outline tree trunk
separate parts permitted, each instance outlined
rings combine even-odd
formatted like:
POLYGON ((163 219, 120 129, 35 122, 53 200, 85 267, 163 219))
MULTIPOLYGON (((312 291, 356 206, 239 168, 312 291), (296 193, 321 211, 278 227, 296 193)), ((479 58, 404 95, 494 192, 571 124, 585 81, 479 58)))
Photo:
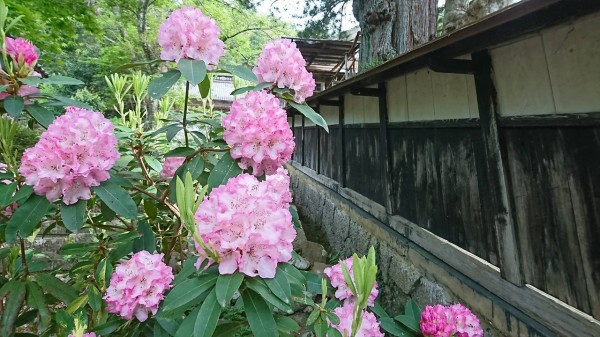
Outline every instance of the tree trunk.
POLYGON ((405 53, 434 38, 436 33, 437 9, 437 0, 354 0, 353 5, 353 13, 359 24, 361 29, 360 70, 370 68, 392 58, 397 55, 405 53))
POLYGON ((446 0, 444 16, 444 23, 443 28, 445 34, 475 21, 485 16, 501 9, 518 1, 516 0, 446 0))

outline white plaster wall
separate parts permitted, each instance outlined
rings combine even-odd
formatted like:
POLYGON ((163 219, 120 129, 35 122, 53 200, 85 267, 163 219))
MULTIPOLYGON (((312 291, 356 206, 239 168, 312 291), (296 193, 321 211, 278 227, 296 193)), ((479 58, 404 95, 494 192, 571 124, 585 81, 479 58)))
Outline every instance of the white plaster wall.
POLYGON ((320 113, 327 123, 329 125, 338 125, 339 123, 339 108, 336 106, 321 106, 320 109, 320 113))
POLYGON ((347 94, 344 98, 344 124, 378 123, 379 119, 378 98, 374 97, 358 96, 347 94))
POLYGON ((294 124, 295 127, 301 127, 302 123, 302 115, 295 115, 295 119, 294 124))
POLYGON ((596 13, 556 27, 549 28, 515 43, 508 44, 491 50, 495 84, 498 94, 498 108, 501 116, 513 116, 596 112, 600 111, 600 14, 596 13))
POLYGON ((389 122, 401 122, 409 120, 408 115, 407 86, 406 82, 407 80, 405 75, 403 75, 387 82, 387 96, 388 114, 388 118, 389 122))

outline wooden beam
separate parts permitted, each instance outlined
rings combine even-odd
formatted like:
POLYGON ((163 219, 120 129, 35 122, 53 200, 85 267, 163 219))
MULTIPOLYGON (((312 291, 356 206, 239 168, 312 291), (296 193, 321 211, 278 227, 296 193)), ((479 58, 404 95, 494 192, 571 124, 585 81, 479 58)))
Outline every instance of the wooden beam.
POLYGON ((346 166, 345 137, 344 118, 345 120, 344 101, 344 94, 338 97, 340 103, 338 107, 339 114, 339 118, 340 136, 339 135, 340 149, 339 174, 339 183, 341 187, 346 187, 346 166))
POLYGON ((380 82, 377 89, 379 93, 378 101, 379 105, 380 142, 380 156, 382 180, 384 185, 383 191, 384 193, 384 203, 387 214, 392 214, 394 209, 391 184, 391 165, 390 158, 391 160, 388 131, 388 118, 386 82, 380 82))
POLYGON ((305 164, 306 151, 305 146, 305 117, 306 116, 302 115, 302 123, 301 127, 302 141, 302 154, 301 163, 303 167, 305 164))
POLYGON ((357 87, 353 87, 350 91, 351 94, 357 96, 379 97, 380 97, 381 93, 379 88, 375 88, 357 87))
POLYGON ((490 56, 486 51, 471 54, 475 71, 474 77, 484 149, 484 163, 485 171, 484 176, 478 179, 486 179, 489 187, 487 193, 481 193, 483 211, 490 215, 493 220, 500 257, 499 261, 501 273, 503 278, 518 286, 523 286, 524 284, 516 236, 513 211, 509 198, 505 169, 501 153, 498 131, 496 106, 494 94, 495 90, 491 75, 492 68, 490 56))
POLYGON ((432 58, 430 61, 429 68, 436 72, 444 73, 467 74, 473 74, 473 64, 471 60, 453 59, 448 59, 432 58))

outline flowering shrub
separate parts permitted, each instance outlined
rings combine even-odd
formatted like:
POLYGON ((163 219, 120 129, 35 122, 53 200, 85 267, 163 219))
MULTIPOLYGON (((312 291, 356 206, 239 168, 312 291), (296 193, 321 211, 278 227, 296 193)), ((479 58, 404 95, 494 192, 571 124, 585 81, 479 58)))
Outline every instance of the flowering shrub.
POLYGON ((204 15, 199 8, 188 7, 182 7, 171 14, 167 20, 162 23, 158 31, 158 42, 162 49, 161 54, 162 60, 171 60, 178 61, 183 58, 203 61, 208 65, 214 65, 218 63, 219 58, 224 55, 224 43, 219 39, 220 31, 214 20, 204 15))
POLYGON ((239 164, 240 168, 245 169, 252 168, 252 173, 258 177, 264 174, 272 174, 285 163, 289 161, 295 146, 292 132, 287 121, 287 116, 285 112, 280 106, 279 99, 266 91, 249 92, 244 98, 234 101, 230 113, 223 118, 222 122, 225 129, 223 139, 232 147, 231 156, 235 159, 240 159, 239 164))
MULTIPOLYGON (((231 274, 237 271, 252 277, 274 278, 278 262, 286 262, 291 259, 292 243, 296 235, 289 208, 292 197, 289 191, 289 178, 286 171, 280 168, 275 175, 267 176, 265 181, 259 182, 253 175, 243 174, 229 180, 227 184, 213 189, 209 196, 200 206, 195 216, 199 233, 206 244, 214 248, 219 258, 219 273, 224 274, 231 274)), ((200 256, 198 264, 209 258, 198 245, 200 256)))
POLYGON ((116 314, 130 321, 134 315, 140 322, 144 322, 148 317, 148 313, 156 314, 165 291, 171 288, 171 283, 174 278, 171 267, 165 265, 162 259, 165 254, 151 254, 146 251, 140 251, 132 256, 130 260, 117 266, 110 280, 110 285, 106 291, 106 296, 102 297, 106 300, 108 311, 116 314))
MULTIPOLYGON (((344 301, 344 303, 354 303, 355 298, 346 281, 343 273, 341 263, 345 265, 348 270, 353 281, 354 281, 352 266, 354 258, 350 257, 331 267, 325 269, 323 273, 328 277, 333 287, 336 288, 335 297, 340 300, 344 301)), ((378 295, 377 283, 376 281, 369 295, 367 304, 372 307, 378 295)))
POLYGON ((302 55, 297 48, 295 43, 288 39, 277 39, 267 44, 264 48, 258 59, 257 65, 253 70, 260 82, 273 82, 280 88, 288 88, 294 91, 294 100, 299 103, 303 103, 307 97, 312 96, 316 85, 313 77, 305 68, 306 64, 302 55))
POLYGON ((27 149, 24 153, 19 171, 26 179, 26 184, 33 186, 35 193, 46 196, 49 201, 54 201, 62 197, 65 204, 70 205, 75 203, 79 200, 88 200, 91 196, 90 187, 98 186, 102 182, 110 178, 109 170, 120 156, 116 148, 117 140, 113 133, 114 126, 100 113, 74 107, 67 107, 64 115, 56 119, 41 136, 39 142, 32 148, 27 149))
MULTIPOLYGON (((341 323, 337 324, 331 324, 331 326, 338 330, 343 336, 352 336, 352 327, 354 320, 354 314, 355 304, 348 302, 334 310, 335 315, 337 315, 341 323)), ((374 314, 363 309, 361 312, 362 321, 359 328, 354 336, 357 337, 384 337, 384 334, 381 332, 379 324, 374 314)))
POLYGON ((421 315, 420 327, 422 332, 425 336, 440 337, 449 337, 453 336, 462 337, 483 337, 483 331, 477 318, 469 309, 460 304, 456 304, 449 306, 436 305, 434 306, 426 306, 421 315))
POLYGON ((176 171, 183 163, 185 159, 185 157, 167 157, 164 161, 160 175, 161 179, 169 179, 173 177, 176 171))

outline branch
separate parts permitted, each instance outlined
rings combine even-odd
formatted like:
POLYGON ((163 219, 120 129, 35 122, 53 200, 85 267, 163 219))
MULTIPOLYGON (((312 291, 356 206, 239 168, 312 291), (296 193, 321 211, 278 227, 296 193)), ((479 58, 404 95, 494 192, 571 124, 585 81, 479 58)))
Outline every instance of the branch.
POLYGON ((228 40, 229 39, 236 37, 236 36, 249 31, 260 31, 266 35, 270 38, 272 37, 267 33, 266 34, 266 30, 271 30, 276 28, 278 27, 250 27, 252 28, 247 28, 237 32, 231 35, 224 37, 222 41, 224 42, 228 40))

